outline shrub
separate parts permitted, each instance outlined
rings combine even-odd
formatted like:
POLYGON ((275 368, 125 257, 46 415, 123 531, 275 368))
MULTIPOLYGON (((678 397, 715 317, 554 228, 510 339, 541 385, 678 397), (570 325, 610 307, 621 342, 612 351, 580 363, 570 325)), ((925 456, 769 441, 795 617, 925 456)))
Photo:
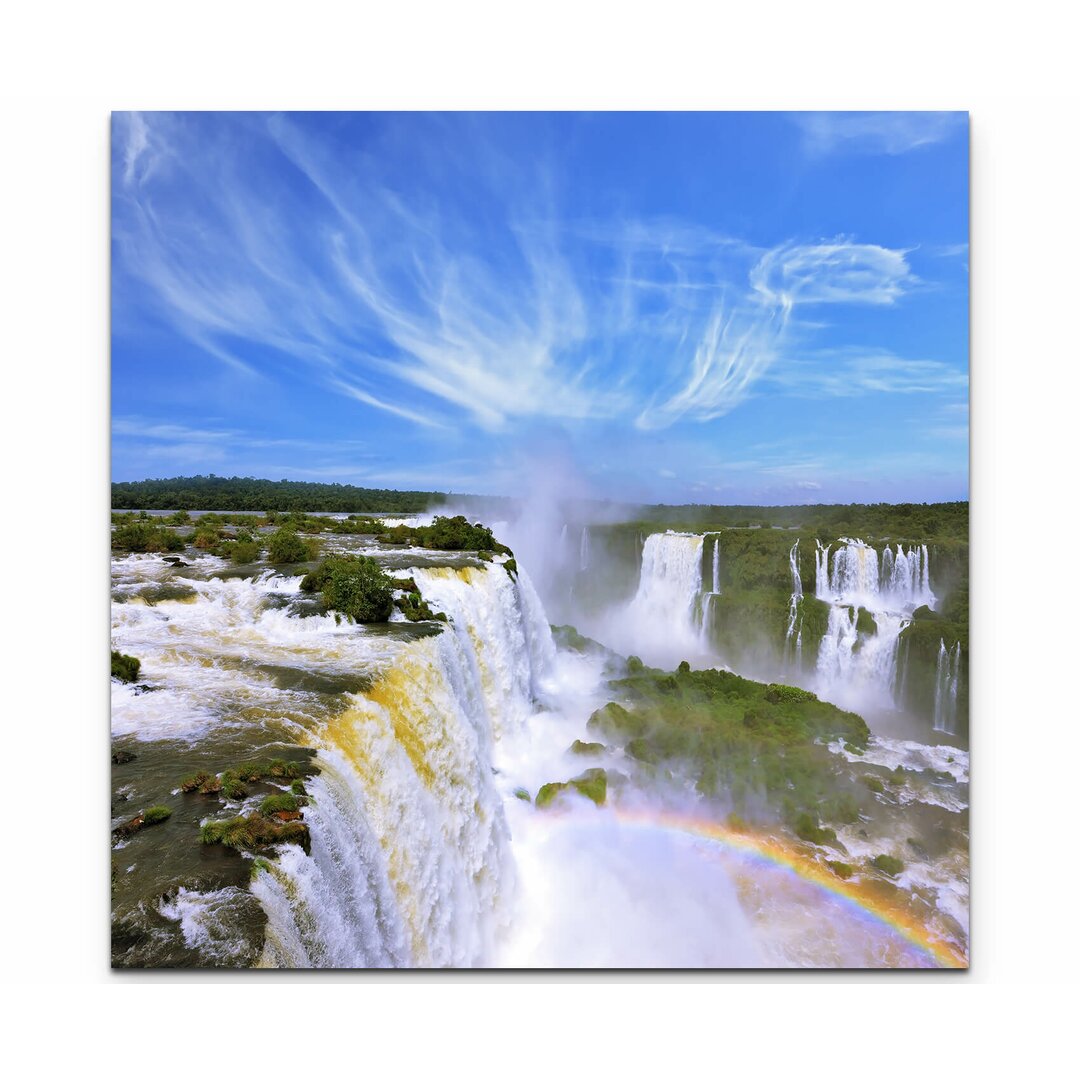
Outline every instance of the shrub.
POLYGON ((183 539, 170 529, 144 521, 135 521, 117 526, 112 533, 111 545, 113 550, 137 553, 181 551, 185 547, 183 539))
POLYGON ((301 822, 275 822, 254 814, 207 822, 200 829, 200 840, 207 845, 221 845, 240 850, 256 850, 280 843, 297 843, 310 854, 310 835, 307 825, 301 822))
POLYGON ((817 700, 815 694, 797 687, 774 683, 767 686, 765 693, 765 700, 773 704, 786 703, 798 703, 817 700))
POLYGON ((273 563, 282 564, 307 562, 317 557, 319 548, 318 541, 310 539, 305 540, 298 535, 294 528, 281 527, 268 538, 269 561, 273 563))
POLYGON ((138 659, 114 650, 111 654, 111 677, 126 683, 132 683, 137 680, 141 664, 138 659))
POLYGON ((826 863, 837 876, 845 880, 850 879, 854 873, 854 867, 841 861, 827 860, 826 863))
POLYGON ((895 877, 904 870, 904 863, 899 859, 887 854, 879 854, 870 860, 871 865, 883 873, 895 877))
MULTIPOLYGON (((358 622, 380 622, 388 620, 394 608, 392 580, 373 558, 351 555, 328 558, 312 577, 321 589, 324 601, 328 608, 338 611, 358 622)), ((432 617, 425 604, 423 609, 415 608, 417 617, 432 617)))
POLYGON ((259 809, 263 815, 270 816, 279 812, 285 812, 290 813, 298 811, 300 805, 295 795, 288 793, 281 793, 265 797, 260 804, 259 809))
POLYGON ((234 564, 242 564, 251 563, 257 560, 261 553, 261 546, 252 538, 240 538, 230 546, 229 554, 234 564))
POLYGON ((151 825, 163 822, 172 816, 172 810, 166 806, 162 805, 155 805, 146 810, 143 814, 143 821, 145 825, 151 825))

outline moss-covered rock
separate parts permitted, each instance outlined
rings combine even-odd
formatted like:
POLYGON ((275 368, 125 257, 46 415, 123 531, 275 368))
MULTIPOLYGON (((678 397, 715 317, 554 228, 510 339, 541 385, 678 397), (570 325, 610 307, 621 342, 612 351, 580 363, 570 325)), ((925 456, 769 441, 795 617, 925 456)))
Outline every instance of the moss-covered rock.
POLYGON ((558 795, 571 790, 588 799, 598 806, 604 805, 606 801, 608 778, 605 769, 594 768, 587 770, 582 774, 566 782, 556 782, 544 784, 537 793, 535 804, 539 809, 551 805, 558 795))
POLYGON ((587 722, 586 727, 589 732, 611 737, 620 736, 628 738, 644 734, 647 729, 647 722, 643 717, 637 716, 615 702, 610 702, 601 708, 593 712, 587 722))
POLYGON ((856 628, 858 633, 870 636, 876 635, 877 631, 877 624, 872 613, 865 608, 861 607, 858 610, 856 620, 856 628))
POLYGON ((163 822, 172 816, 172 811, 169 807, 162 805, 153 805, 143 812, 143 821, 146 826, 157 824, 163 822))
POLYGON ((850 879, 853 875, 855 871, 855 867, 841 861, 831 860, 826 860, 826 865, 839 877, 844 880, 850 879))
POLYGON ((111 677, 125 683, 133 683, 137 681, 141 664, 137 658, 112 650, 111 655, 111 677))
POLYGON ((200 831, 200 839, 206 845, 220 845, 238 850, 258 851, 282 843, 298 844, 306 853, 310 854, 310 834, 307 825, 300 821, 279 822, 266 818, 259 814, 248 814, 204 823, 200 831))
POLYGON ((291 793, 279 793, 263 798, 259 805, 259 810, 264 816, 271 817, 282 813, 295 814, 299 812, 300 803, 297 797, 291 793))
POLYGON ((569 747, 569 752, 580 755, 597 755, 602 754, 605 750, 604 744, 597 742, 587 742, 577 739, 569 747))
POLYGON ((885 786, 883 782, 878 776, 872 775, 863 775, 862 780, 863 784, 872 792, 879 794, 885 792, 885 786))

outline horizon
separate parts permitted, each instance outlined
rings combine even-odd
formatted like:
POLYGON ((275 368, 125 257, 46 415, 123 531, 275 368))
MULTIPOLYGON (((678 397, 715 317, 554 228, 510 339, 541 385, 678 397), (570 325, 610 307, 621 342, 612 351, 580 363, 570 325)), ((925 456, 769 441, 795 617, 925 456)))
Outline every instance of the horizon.
MULTIPOLYGON (((919 506, 968 505, 969 499, 919 500, 908 500, 898 503, 877 500, 868 502, 723 503, 695 502, 680 503, 645 502, 599 497, 575 497, 569 501, 620 505, 628 507, 681 509, 685 507, 727 509, 801 509, 915 505, 919 506)), ((188 476, 150 477, 127 481, 111 481, 110 488, 125 484, 162 483, 197 480, 246 481, 275 484, 286 483, 308 484, 318 487, 352 487, 363 492, 383 490, 399 494, 433 495, 465 500, 472 499, 483 500, 528 501, 528 495, 510 495, 498 492, 487 494, 479 493, 364 486, 332 481, 316 481, 234 475, 226 476, 211 473, 188 476)), ((127 508, 114 508, 117 513, 127 508)), ((344 511, 326 511, 333 514, 344 511)), ((324 511, 309 511, 316 514, 324 511)), ((232 513, 240 511, 221 511, 232 513)))
POLYGON ((968 500, 968 121, 965 113, 256 114, 113 114, 113 482, 134 482, 150 472, 287 475, 289 480, 513 498, 534 488, 572 498, 643 505, 774 506, 960 502, 968 500))

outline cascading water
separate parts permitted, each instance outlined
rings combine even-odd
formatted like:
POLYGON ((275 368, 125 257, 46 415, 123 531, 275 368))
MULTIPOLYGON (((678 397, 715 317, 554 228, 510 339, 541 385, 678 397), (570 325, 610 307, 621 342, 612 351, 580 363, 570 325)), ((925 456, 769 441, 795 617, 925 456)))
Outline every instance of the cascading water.
POLYGON ((934 716, 933 730, 955 736, 957 732, 957 711, 959 687, 961 648, 958 640, 952 650, 948 650, 942 638, 938 655, 935 689, 934 716))
POLYGON ((710 579, 711 589, 702 593, 701 600, 701 634, 706 638, 713 623, 713 611, 716 599, 721 595, 720 580, 720 533, 707 535, 705 539, 706 544, 711 542, 711 551, 710 562, 711 570, 710 579))
POLYGON ((589 531, 588 526, 584 526, 581 533, 580 547, 579 570, 584 571, 588 569, 590 553, 589 550, 589 531))
POLYGON ((529 581, 520 570, 516 581, 497 564, 489 568, 415 568, 410 571, 430 606, 451 616, 448 630, 407 645, 366 693, 353 695, 350 707, 330 720, 314 737, 323 773, 312 782, 311 857, 292 851, 257 877, 253 887, 269 916, 264 964, 276 966, 467 966, 490 962, 512 874, 504 809, 494 783, 491 760, 495 739, 523 723, 532 712, 555 654, 550 629, 529 581))
POLYGON ((802 629, 799 617, 799 607, 803 594, 798 551, 799 542, 797 538, 790 551, 789 558, 792 577, 792 591, 789 610, 789 619, 785 637, 785 656, 788 666, 793 666, 796 671, 800 671, 802 664, 802 629), (800 624, 796 632, 796 623, 800 624), (791 645, 794 637, 794 646, 791 645))
POLYGON ((815 553, 816 597, 832 605, 826 630, 820 646, 816 668, 817 680, 821 691, 834 699, 892 706, 896 700, 898 638, 916 607, 937 602, 929 584, 929 553, 926 545, 885 547, 880 556, 873 547, 858 539, 840 538, 835 549, 818 541, 815 553), (874 630, 860 632, 858 611, 861 607, 869 614, 874 630))
POLYGON ((702 607, 704 535, 668 532, 648 535, 643 548, 640 577, 637 591, 620 620, 621 626, 612 628, 612 638, 632 651, 640 648, 648 660, 671 666, 687 655, 702 652, 702 607))

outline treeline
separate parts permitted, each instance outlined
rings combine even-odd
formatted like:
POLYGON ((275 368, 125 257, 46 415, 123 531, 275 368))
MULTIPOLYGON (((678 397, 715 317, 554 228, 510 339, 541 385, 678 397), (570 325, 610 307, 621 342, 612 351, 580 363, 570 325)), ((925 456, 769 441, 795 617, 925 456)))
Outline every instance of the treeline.
POLYGON ((447 497, 444 493, 356 487, 351 485, 282 480, 276 481, 246 477, 220 477, 211 475, 112 483, 112 509, 154 510, 286 511, 333 512, 421 513, 445 504, 447 497))
POLYGON ((761 506, 663 505, 642 507, 639 519, 644 522, 677 522, 697 530, 749 527, 797 529, 817 533, 825 541, 833 541, 840 536, 882 539, 925 541, 939 539, 968 540, 969 504, 965 502, 921 503, 823 504, 765 507, 761 506))

